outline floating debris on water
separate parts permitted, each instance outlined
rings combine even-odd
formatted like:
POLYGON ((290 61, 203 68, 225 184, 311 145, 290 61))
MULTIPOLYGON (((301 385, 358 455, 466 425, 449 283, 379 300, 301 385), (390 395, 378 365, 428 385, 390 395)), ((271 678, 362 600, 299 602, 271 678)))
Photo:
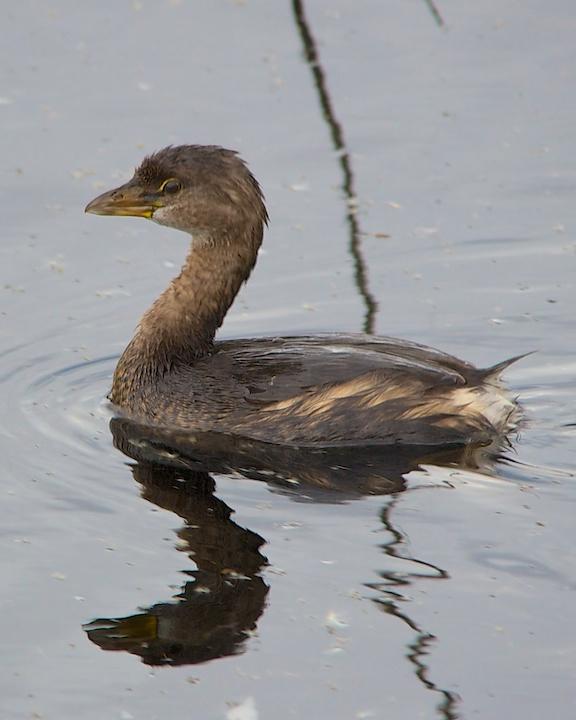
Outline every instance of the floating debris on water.
POLYGON ((226 720, 258 720, 259 716, 253 697, 249 697, 240 703, 234 703, 228 711, 226 715, 226 720))
POLYGON ((326 615, 324 624, 328 631, 328 632, 333 633, 346 628, 350 626, 345 622, 343 618, 333 611, 331 611, 326 615))

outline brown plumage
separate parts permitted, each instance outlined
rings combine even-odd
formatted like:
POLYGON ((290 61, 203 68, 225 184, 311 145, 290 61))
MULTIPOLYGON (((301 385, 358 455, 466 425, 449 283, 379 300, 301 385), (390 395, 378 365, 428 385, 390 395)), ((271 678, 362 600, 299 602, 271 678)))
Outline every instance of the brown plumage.
POLYGON ((517 408, 499 385, 499 374, 512 360, 485 371, 436 350, 405 341, 362 335, 335 335, 214 342, 215 335, 239 289, 252 272, 268 218, 259 185, 235 152, 212 146, 171 146, 145 159, 128 183, 93 200, 85 210, 96 214, 141 216, 192 234, 192 247, 181 272, 144 316, 116 368, 110 398, 122 411, 147 423, 193 431, 223 433, 271 443, 312 447, 381 444, 432 446, 497 443, 512 425, 517 408))

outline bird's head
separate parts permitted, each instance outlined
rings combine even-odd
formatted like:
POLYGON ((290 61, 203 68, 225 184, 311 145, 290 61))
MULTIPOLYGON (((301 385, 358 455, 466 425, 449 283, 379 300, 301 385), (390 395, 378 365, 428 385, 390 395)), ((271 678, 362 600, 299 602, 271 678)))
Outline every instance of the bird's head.
POLYGON ((119 187, 101 194, 87 205, 85 212, 101 215, 132 216, 149 218, 158 223, 190 233, 210 236, 229 235, 235 231, 261 227, 268 220, 260 187, 244 163, 235 152, 215 146, 182 145, 168 147, 145 158, 130 181, 119 187))

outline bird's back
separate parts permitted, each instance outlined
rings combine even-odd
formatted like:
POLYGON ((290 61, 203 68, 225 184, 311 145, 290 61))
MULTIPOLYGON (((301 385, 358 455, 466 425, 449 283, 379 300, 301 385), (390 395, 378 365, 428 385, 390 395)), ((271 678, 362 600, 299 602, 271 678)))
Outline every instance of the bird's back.
POLYGON ((313 337, 287 337, 224 341, 215 344, 213 353, 192 364, 176 365, 142 395, 140 408, 132 408, 139 414, 145 414, 161 425, 227 433, 273 443, 306 446, 329 446, 383 444, 443 445, 493 442, 511 426, 516 406, 499 386, 496 372, 480 370, 452 356, 424 346, 390 338, 359 335, 325 335, 313 337))

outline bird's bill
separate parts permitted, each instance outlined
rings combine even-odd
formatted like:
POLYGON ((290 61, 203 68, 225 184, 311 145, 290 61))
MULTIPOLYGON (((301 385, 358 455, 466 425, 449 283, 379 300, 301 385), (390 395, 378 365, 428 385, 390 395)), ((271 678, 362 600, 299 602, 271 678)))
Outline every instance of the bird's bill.
POLYGON ((98 215, 129 216, 151 218, 155 210, 163 205, 157 195, 145 191, 135 184, 128 183, 99 195, 86 206, 85 212, 98 215))

